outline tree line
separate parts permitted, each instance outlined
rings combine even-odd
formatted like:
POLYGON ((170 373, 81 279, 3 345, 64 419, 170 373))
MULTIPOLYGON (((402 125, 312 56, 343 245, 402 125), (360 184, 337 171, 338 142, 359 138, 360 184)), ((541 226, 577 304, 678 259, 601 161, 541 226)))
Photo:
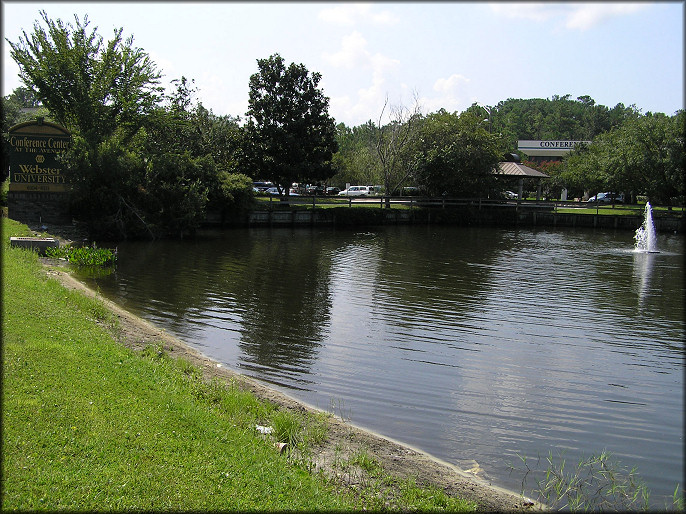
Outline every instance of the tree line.
MULTIPOLYGON (((74 16, 74 24, 52 19, 43 10, 31 33, 24 32, 17 42, 9 42, 13 59, 18 63, 23 86, 3 98, 3 138, 11 126, 37 114, 64 126, 73 134, 73 145, 63 158, 72 178, 71 208, 76 218, 88 221, 92 233, 110 237, 154 237, 192 233, 211 210, 227 219, 245 213, 253 203, 252 180, 271 180, 287 193, 292 182, 338 185, 350 184, 381 184, 386 195, 398 195, 409 185, 428 195, 495 196, 506 186, 493 171, 504 155, 516 152, 518 139, 562 139, 594 141, 592 145, 578 149, 562 162, 534 165, 552 175, 546 186, 552 191, 563 187, 577 192, 607 190, 647 195, 662 203, 684 202, 684 111, 672 115, 641 113, 635 106, 606 108, 587 96, 571 99, 569 95, 547 99, 509 99, 489 108, 474 104, 461 113, 442 110, 424 115, 416 97, 412 106, 383 104, 376 118, 353 128, 336 122, 328 113, 329 100, 318 86, 322 75, 309 72, 303 64, 287 64, 279 54, 257 60, 257 69, 249 81, 249 108, 244 118, 216 115, 199 101, 192 81, 182 77, 171 82, 171 92, 161 85, 161 73, 149 56, 118 28, 107 42, 85 17, 74 16)), ((7 171, 6 150, 2 163, 7 171)))

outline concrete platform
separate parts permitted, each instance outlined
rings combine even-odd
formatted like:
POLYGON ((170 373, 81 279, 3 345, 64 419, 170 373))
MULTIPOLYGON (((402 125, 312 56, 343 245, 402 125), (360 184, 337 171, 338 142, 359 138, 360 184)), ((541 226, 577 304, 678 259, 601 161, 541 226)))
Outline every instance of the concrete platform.
POLYGON ((59 241, 54 238, 24 237, 10 237, 10 243, 11 247, 15 247, 32 249, 38 251, 39 255, 45 255, 46 249, 49 247, 54 247, 59 248, 59 241))

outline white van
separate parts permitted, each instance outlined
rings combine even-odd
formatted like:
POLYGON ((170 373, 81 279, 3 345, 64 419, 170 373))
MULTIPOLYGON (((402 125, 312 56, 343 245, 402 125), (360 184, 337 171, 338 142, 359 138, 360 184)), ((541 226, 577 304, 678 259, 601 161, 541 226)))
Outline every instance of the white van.
POLYGON ((342 191, 337 194, 340 196, 367 196, 371 193, 368 186, 350 186, 349 188, 342 191))

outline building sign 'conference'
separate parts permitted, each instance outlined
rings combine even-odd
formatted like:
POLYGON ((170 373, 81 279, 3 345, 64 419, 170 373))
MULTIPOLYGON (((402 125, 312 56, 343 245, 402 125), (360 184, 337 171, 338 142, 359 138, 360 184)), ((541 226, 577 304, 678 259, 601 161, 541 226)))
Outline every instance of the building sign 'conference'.
POLYGON ((548 140, 518 140, 518 150, 528 156, 532 161, 553 160, 560 160, 566 154, 580 145, 590 145, 592 141, 548 140))
POLYGON ((19 124, 9 129, 8 133, 11 149, 9 157, 9 173, 8 210, 11 218, 27 223, 61 223, 71 221, 67 208, 68 196, 71 186, 69 178, 59 156, 71 146, 71 135, 65 128, 40 118, 35 121, 19 124))
POLYGON ((59 192, 65 192, 67 188, 67 178, 57 156, 69 148, 71 141, 71 136, 65 129, 54 124, 42 121, 19 124, 9 130, 9 140, 12 150, 10 161, 10 191, 59 192))

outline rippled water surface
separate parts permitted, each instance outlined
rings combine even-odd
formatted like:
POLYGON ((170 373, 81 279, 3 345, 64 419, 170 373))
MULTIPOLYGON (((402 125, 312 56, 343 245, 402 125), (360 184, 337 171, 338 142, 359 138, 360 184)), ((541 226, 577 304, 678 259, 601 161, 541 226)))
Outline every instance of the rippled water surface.
POLYGON ((684 274, 683 235, 659 235, 658 254, 633 253, 633 232, 580 230, 512 230, 447 227, 388 227, 367 231, 300 229, 248 229, 208 232, 195 241, 121 244, 117 273, 96 283, 103 293, 133 312, 160 325, 230 367, 283 388, 301 400, 352 418, 352 422, 415 446, 456 465, 474 459, 495 484, 520 491, 523 473, 510 471, 509 465, 521 463, 517 455, 534 458, 562 451, 570 464, 605 448, 628 467, 637 466, 659 506, 683 480, 684 274))

